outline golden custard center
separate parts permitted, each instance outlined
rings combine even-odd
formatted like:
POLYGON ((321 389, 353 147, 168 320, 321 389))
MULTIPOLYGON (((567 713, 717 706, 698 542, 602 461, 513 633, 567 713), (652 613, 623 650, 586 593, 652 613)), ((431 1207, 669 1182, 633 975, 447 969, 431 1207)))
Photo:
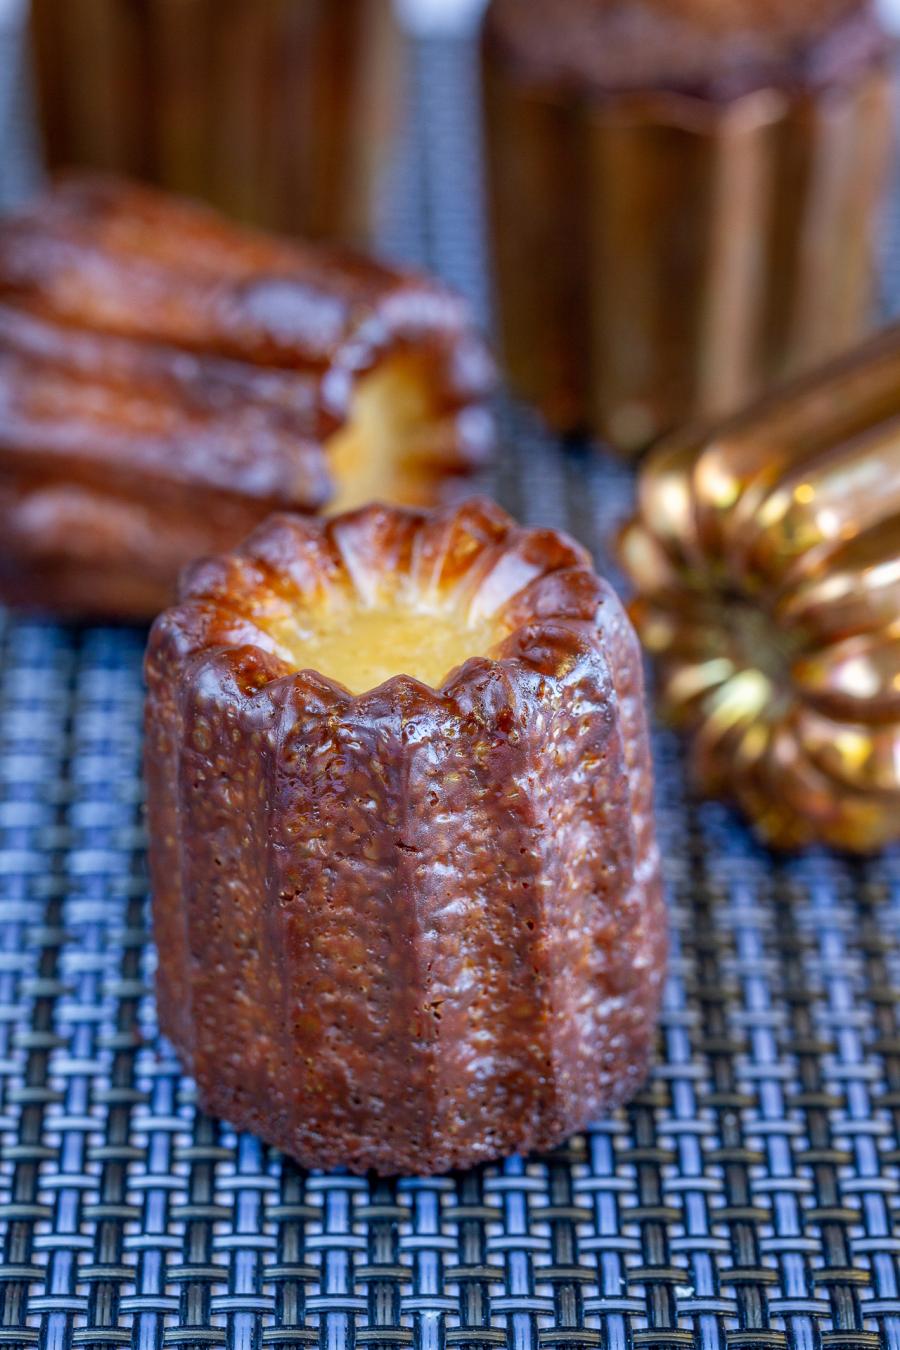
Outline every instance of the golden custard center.
POLYGON ((328 506, 329 514, 338 514, 356 508, 373 499, 408 505, 428 505, 434 493, 434 467, 430 460, 431 441, 441 416, 434 406, 434 380, 426 363, 405 353, 390 359, 360 380, 353 396, 347 424, 327 441, 328 460, 335 485, 335 496, 328 506))
POLYGON ((450 672, 471 658, 491 655, 494 648, 507 636, 508 630, 496 616, 472 620, 461 608, 426 607, 398 599, 393 602, 368 607, 360 603, 325 605, 316 611, 302 612, 292 623, 280 623, 274 635, 298 670, 312 670, 337 682, 356 695, 375 688, 394 676, 402 673, 436 689, 441 686, 450 672))

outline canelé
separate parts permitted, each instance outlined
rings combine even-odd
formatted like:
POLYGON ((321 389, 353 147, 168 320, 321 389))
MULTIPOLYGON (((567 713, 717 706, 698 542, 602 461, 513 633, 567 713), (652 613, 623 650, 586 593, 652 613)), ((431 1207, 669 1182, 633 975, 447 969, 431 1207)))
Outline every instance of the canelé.
POLYGON ((480 463, 490 447, 490 421, 483 404, 491 383, 491 363, 461 301, 435 282, 358 257, 243 231, 200 206, 118 181, 82 178, 65 181, 0 225, 0 596, 7 601, 84 614, 148 619, 173 599, 179 568, 200 554, 228 549, 274 509, 342 509, 375 498, 427 505, 480 463))
POLYGON ((654 829, 639 647, 623 610, 580 546, 553 531, 521 529, 489 502, 476 502, 430 514, 373 506, 332 519, 274 516, 237 552, 196 566, 185 579, 180 604, 157 618, 147 653, 147 781, 160 1024, 194 1075, 203 1107, 257 1133, 308 1166, 435 1173, 517 1150, 552 1146, 634 1092, 647 1072, 667 942, 654 829))
POLYGON ((659 664, 659 695, 669 716, 688 731, 694 771, 703 790, 738 802, 766 841, 786 848, 817 843, 868 853, 900 836, 900 329, 896 326, 858 350, 703 435, 685 434, 660 447, 641 470, 638 514, 621 539, 622 558, 637 589, 632 614, 644 642, 659 664))
POLYGON ((514 385, 563 430, 592 430, 625 452, 635 451, 688 420, 730 414, 766 388, 852 345, 870 323, 875 226, 888 166, 891 128, 890 43, 869 0, 494 0, 488 10, 484 54, 491 197, 505 356, 514 385))
POLYGON ((30 0, 31 30, 41 128, 47 160, 53 171, 75 167, 133 175, 171 190, 198 196, 250 223, 312 237, 364 243, 371 239, 387 183, 393 140, 400 123, 405 49, 391 0, 30 0))

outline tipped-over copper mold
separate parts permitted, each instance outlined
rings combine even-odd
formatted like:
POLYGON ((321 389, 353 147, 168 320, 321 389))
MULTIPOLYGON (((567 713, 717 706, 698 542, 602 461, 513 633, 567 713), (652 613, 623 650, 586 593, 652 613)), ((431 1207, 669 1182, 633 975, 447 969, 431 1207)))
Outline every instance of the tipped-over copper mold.
POLYGON ((490 421, 482 403, 492 379, 491 364, 462 301, 431 280, 357 257, 247 232, 197 205, 111 179, 68 179, 0 226, 0 596, 9 601, 71 613, 150 618, 174 598, 178 569, 198 555, 231 547, 273 509, 344 509, 374 498, 428 505, 481 463, 490 447, 490 421))
POLYGON ((504 354, 512 383, 562 431, 592 431, 629 454, 691 420, 727 416, 777 383, 849 348, 871 327, 875 229, 886 182, 892 126, 891 46, 867 0, 827 5, 784 0, 781 4, 584 0, 493 0, 488 13, 484 58, 492 216, 504 354))
POLYGON ((694 773, 706 792, 738 801, 765 840, 786 848, 819 842, 865 853, 900 837, 900 328, 895 328, 840 362, 782 392, 709 434, 681 437, 656 451, 641 474, 639 514, 622 536, 622 556, 638 592, 631 613, 647 648, 658 660, 660 701, 670 717, 690 731, 694 773))
POLYGON ((431 515, 374 506, 326 521, 281 515, 267 522, 237 553, 197 566, 184 584, 181 603, 156 620, 147 654, 147 780, 161 1026, 195 1077, 203 1107, 261 1135, 307 1165, 434 1173, 517 1150, 552 1146, 634 1092, 646 1073, 663 974, 666 928, 659 884, 639 646, 618 601, 579 546, 555 532, 521 529, 491 503, 476 502, 431 515))
POLYGON ((30 0, 31 30, 44 149, 53 170, 76 167, 139 177, 173 191, 193 194, 250 223, 301 235, 361 244, 371 241, 387 183, 393 140, 402 112, 404 42, 388 0, 30 0))

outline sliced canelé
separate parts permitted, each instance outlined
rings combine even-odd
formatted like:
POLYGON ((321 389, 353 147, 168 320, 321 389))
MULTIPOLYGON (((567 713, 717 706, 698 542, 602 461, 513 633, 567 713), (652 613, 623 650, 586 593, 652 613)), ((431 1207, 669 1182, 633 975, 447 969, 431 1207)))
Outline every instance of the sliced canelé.
POLYGON ((0 597, 10 602, 123 618, 151 617, 174 598, 178 569, 198 555, 230 548, 272 510, 344 509, 375 498, 417 505, 434 503, 452 481, 474 470, 490 448, 490 420, 483 406, 492 378, 490 361, 461 301, 437 283, 363 258, 244 231, 204 207, 114 179, 78 178, 64 181, 0 226, 0 597))

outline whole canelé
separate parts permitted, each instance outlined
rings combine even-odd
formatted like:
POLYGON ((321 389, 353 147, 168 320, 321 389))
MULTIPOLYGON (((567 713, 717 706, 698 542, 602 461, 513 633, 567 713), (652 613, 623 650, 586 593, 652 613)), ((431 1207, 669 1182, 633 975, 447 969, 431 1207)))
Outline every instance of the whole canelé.
POLYGON ((377 505, 328 520, 274 516, 235 554, 198 565, 184 585, 181 603, 156 620, 147 655, 147 783, 161 1026, 195 1077, 203 1107, 255 1132, 308 1166, 437 1173, 514 1151, 553 1146, 635 1092, 646 1074, 659 1004, 666 942, 638 643, 617 599, 579 546, 553 531, 521 529, 491 503, 475 502, 431 515, 377 505), (413 668, 451 635, 462 664, 427 683, 390 651, 405 647, 413 668), (327 650, 342 672, 357 693, 309 664, 327 650))
POLYGON ((128 175, 206 200, 245 222, 302 235, 360 244, 372 241, 392 141, 400 116, 404 44, 389 0, 30 0, 31 32, 44 151, 51 170, 77 167, 128 175))
POLYGON ((512 382, 560 429, 593 431, 627 453, 690 420, 727 415, 774 384, 850 347, 871 322, 875 228, 888 166, 892 119, 889 69, 891 45, 868 0, 491 0, 485 33, 484 63, 492 216, 505 356, 512 382))
POLYGON ((644 643, 658 663, 658 690, 663 710, 689 734, 691 765, 704 792, 738 802, 766 842, 790 848, 816 843, 866 853, 900 838, 900 327, 896 325, 852 354, 808 376, 704 434, 684 433, 657 449, 640 472, 638 514, 622 534, 621 557, 637 590, 631 612, 644 643))

